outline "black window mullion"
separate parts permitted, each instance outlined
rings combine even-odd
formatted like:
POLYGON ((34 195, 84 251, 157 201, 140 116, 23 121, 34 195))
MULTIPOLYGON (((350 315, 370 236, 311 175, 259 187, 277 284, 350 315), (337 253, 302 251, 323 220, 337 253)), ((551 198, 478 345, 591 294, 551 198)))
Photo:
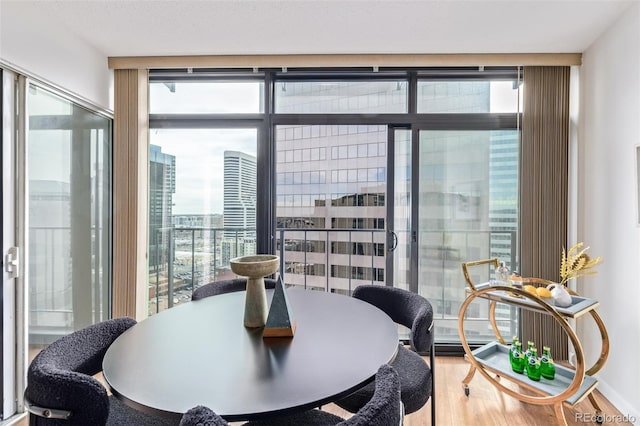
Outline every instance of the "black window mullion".
POLYGON ((412 114, 412 124, 424 130, 501 130, 516 129, 517 125, 517 115, 514 113, 442 113, 435 114, 412 114))
POLYGON ((272 115, 272 125, 370 125, 413 126, 433 130, 492 130, 517 129, 517 113, 436 113, 406 114, 276 114, 272 115))
POLYGON ((408 113, 412 115, 417 113, 417 77, 415 72, 411 72, 409 75, 408 84, 408 113))
POLYGON ((263 125, 265 118, 264 114, 220 114, 216 115, 206 114, 149 114, 149 129, 189 129, 212 128, 255 128, 263 125))
POLYGON ((276 196, 276 174, 275 167, 276 163, 274 128, 272 124, 273 98, 273 73, 266 73, 264 80, 263 104, 264 118, 259 129, 257 176, 258 185, 257 190, 256 233, 258 253, 275 253, 276 247, 275 225, 276 221, 276 205, 273 201, 276 196))
POLYGON ((396 124, 407 124, 408 120, 408 115, 404 113, 398 114, 288 114, 281 114, 273 114, 273 124, 276 125, 373 125, 396 124))

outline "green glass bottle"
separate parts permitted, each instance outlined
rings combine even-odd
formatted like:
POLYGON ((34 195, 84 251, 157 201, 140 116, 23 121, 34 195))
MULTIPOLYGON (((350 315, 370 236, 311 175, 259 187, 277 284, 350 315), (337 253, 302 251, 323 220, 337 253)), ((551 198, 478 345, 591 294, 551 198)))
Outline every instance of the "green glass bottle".
POLYGON ((510 348, 509 355, 509 360, 511 364, 513 361, 513 352, 514 352, 516 348, 516 344, 519 340, 517 336, 513 336, 512 340, 512 344, 510 348))
POLYGON ((515 349, 512 353, 512 357, 511 362, 512 370, 517 373, 524 373, 525 368, 526 360, 522 351, 522 346, 521 342, 517 341, 515 345, 515 349))
POLYGON ((550 348, 547 346, 543 346, 543 354, 540 360, 540 370, 542 377, 551 380, 555 379, 555 367, 553 359, 550 352, 550 348))
POLYGON ((528 359, 531 354, 531 349, 535 347, 535 343, 531 341, 528 341, 527 344, 527 349, 524 354, 525 354, 525 357, 528 361, 528 359))
POLYGON ((529 356, 527 360, 526 367, 527 376, 532 380, 539 381, 541 376, 541 372, 540 367, 541 363, 537 356, 537 348, 533 347, 529 356))

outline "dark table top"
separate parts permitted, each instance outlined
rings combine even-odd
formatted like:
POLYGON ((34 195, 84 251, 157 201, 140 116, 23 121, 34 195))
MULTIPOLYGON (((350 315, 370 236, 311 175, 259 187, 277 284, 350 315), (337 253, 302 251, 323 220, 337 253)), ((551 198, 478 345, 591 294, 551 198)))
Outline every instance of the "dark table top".
POLYGON ((372 380, 380 365, 390 362, 396 354, 398 343, 397 327, 385 313, 373 306, 354 298, 323 292, 288 289, 288 298, 297 326, 294 338, 262 338, 262 329, 246 329, 243 324, 245 292, 225 294, 187 303, 162 312, 138 323, 118 338, 107 351, 103 363, 103 375, 112 392, 130 406, 153 414, 176 418, 196 405, 205 405, 229 421, 254 419, 312 408, 340 398, 372 380))

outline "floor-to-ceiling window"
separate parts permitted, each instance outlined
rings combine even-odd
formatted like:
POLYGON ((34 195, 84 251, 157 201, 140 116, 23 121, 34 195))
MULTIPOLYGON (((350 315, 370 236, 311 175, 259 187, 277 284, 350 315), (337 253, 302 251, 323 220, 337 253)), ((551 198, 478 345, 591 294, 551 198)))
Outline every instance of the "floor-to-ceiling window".
POLYGON ((228 261, 232 258, 256 253, 257 169, 258 123, 253 117, 262 111, 263 82, 228 79, 212 81, 174 79, 170 77, 156 76, 150 82, 150 110, 156 126, 149 131, 149 203, 148 312, 153 314, 178 304, 190 301, 193 290, 207 283, 233 277, 228 261), (228 119, 231 114, 237 119, 228 119))
POLYGON ((257 133, 255 129, 155 129, 150 133, 149 179, 149 313, 156 313, 168 307, 191 300, 191 294, 194 289, 210 282, 231 277, 229 259, 255 253, 256 227, 256 157, 257 133))
MULTIPOLYGON (((460 264, 465 261, 498 257, 512 267, 516 264, 518 205, 517 180, 518 150, 518 135, 515 130, 477 131, 420 131, 420 162, 419 257, 419 292, 430 300, 435 301, 433 308, 438 321, 436 330, 441 340, 458 340, 458 311, 466 296, 465 289, 466 283, 460 280, 460 264)), ((481 302, 472 304, 467 315, 478 321, 469 321, 475 325, 468 330, 472 338, 488 338, 493 335, 485 320, 488 314, 488 305, 481 302)), ((504 335, 516 335, 515 325, 511 320, 517 311, 498 304, 497 316, 501 326, 507 327, 504 335)))
MULTIPOLYGON (((518 269, 519 82, 516 68, 492 69, 457 69, 321 70, 262 70, 235 74, 225 70, 151 71, 151 154, 158 150, 156 139, 161 133, 191 128, 254 128, 257 182, 254 232, 256 250, 273 251, 283 256, 283 276, 286 284, 347 294, 360 284, 393 285, 417 292, 428 298, 434 306, 439 341, 456 343, 455 319, 465 290, 460 265, 461 261, 495 256, 505 260, 514 271, 518 269), (234 84, 255 84, 256 90, 226 98, 223 93, 214 96, 192 91, 190 106, 176 107, 187 94, 180 86, 205 82, 232 90, 234 84), (154 89, 175 100, 171 111, 154 111, 154 89), (228 99, 228 111, 214 105, 223 104, 228 99), (237 107, 244 104, 254 105, 251 109, 237 107)), ((191 278, 197 286, 220 276, 215 271, 198 281, 197 269, 211 269, 189 252, 185 282, 176 277, 175 264, 180 261, 177 254, 150 266, 150 289, 169 277, 156 271, 174 269, 171 286, 187 288, 185 293, 166 294, 175 303, 188 293, 191 278)), ((189 187, 205 201, 211 188, 222 194, 222 226, 232 212, 225 207, 227 186, 202 184, 189 187)), ((491 331, 485 306, 477 306, 473 312, 478 340, 484 339, 491 331)), ((513 331, 516 319, 514 311, 500 312, 501 326, 513 331)), ((177 214, 171 213, 172 218, 150 225, 162 230, 166 222, 175 233, 177 214)), ((219 138, 210 137, 208 143, 221 151, 228 149, 219 138)), ((150 232, 150 248, 157 242, 150 232)), ((204 145, 190 151, 206 152, 204 145)), ((162 146, 162 155, 174 155, 162 146)), ((163 244, 178 244, 177 237, 163 244)), ((188 146, 187 136, 179 141, 188 146)), ((203 167, 195 163, 190 169, 203 167)))
MULTIPOLYGON (((514 271, 518 270, 519 166, 520 140, 517 120, 520 109, 519 80, 513 75, 501 75, 486 79, 479 73, 459 76, 431 75, 417 82, 417 112, 431 115, 438 114, 447 125, 421 126, 418 131, 419 199, 418 220, 419 238, 418 255, 419 293, 433 301, 436 323, 436 331, 440 342, 458 341, 457 319, 459 308, 465 297, 465 282, 460 280, 460 263, 467 260, 499 257, 514 271), (516 118, 516 126, 503 126, 494 120, 508 120, 516 118), (464 116, 464 120, 455 119, 464 116)), ((487 323, 488 305, 482 302, 473 304, 467 315, 472 326, 469 339, 482 341, 494 335, 487 323)), ((498 324, 506 335, 516 334, 517 310, 499 305, 497 312, 498 324)), ((478 282, 489 280, 488 269, 483 277, 477 277, 478 282)))
POLYGON ((371 115, 403 114, 407 112, 407 80, 391 76, 376 79, 374 75, 366 79, 340 78, 318 75, 311 79, 298 76, 280 75, 274 87, 274 118, 282 123, 275 126, 276 215, 279 232, 277 236, 279 253, 284 253, 285 280, 287 284, 348 294, 359 284, 385 284, 386 242, 387 159, 388 127, 384 119, 378 124, 363 123, 358 116, 371 115), (327 124, 313 124, 311 116, 322 114, 327 124), (345 119, 345 113, 353 116, 345 119))

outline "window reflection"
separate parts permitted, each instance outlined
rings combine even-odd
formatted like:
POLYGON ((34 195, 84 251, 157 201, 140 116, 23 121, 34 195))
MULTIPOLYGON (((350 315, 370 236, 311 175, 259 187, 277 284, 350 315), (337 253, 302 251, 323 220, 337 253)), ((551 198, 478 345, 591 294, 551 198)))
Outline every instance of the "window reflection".
MULTIPOLYGON (((420 286, 420 293, 449 308, 439 310, 438 323, 445 335, 455 336, 457 328, 457 313, 466 296, 464 280, 460 280, 460 262, 464 259, 484 259, 496 257, 506 261, 511 270, 518 270, 516 255, 516 238, 518 231, 518 184, 519 136, 516 130, 498 131, 420 131, 420 199, 419 272, 420 282, 439 284, 420 286), (442 291, 446 291, 446 298, 442 298, 442 291)), ((516 330, 516 311, 509 306, 497 306, 496 317, 503 335, 513 335, 516 330)), ((493 336, 484 321, 472 321, 470 326, 477 337, 486 338, 493 336)), ((489 306, 485 304, 475 311, 468 311, 468 317, 475 319, 487 319, 489 306), (476 312, 477 316, 471 316, 469 312, 476 312)), ((478 277, 480 282, 489 280, 478 277)))
MULTIPOLYGON (((389 113, 402 113, 407 112, 407 81, 396 80, 390 81, 341 81, 327 80, 325 81, 286 81, 277 86, 274 94, 276 113, 297 113, 301 114, 318 113, 334 114, 341 113, 362 113, 366 112, 389 113)), ((339 130, 345 134, 355 134, 359 133, 357 126, 346 126, 339 130)), ((294 135, 295 139, 307 137, 301 133, 294 135)))
POLYGON ((110 252, 111 228, 111 119, 95 113, 38 86, 30 85, 28 93, 28 151, 29 259, 29 344, 46 344, 65 334, 108 318, 110 314, 111 266, 110 252))
POLYGON ((522 110, 522 98, 519 94, 517 80, 418 80, 418 100, 417 109, 419 113, 514 113, 522 110))

